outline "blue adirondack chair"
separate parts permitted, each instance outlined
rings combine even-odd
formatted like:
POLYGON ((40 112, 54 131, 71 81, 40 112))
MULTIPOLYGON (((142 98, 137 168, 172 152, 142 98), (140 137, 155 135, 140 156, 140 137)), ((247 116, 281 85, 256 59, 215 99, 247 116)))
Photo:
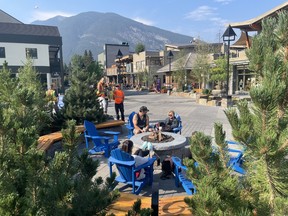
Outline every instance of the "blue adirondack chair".
POLYGON ((180 185, 180 183, 188 195, 193 195, 195 192, 196 194, 196 188, 195 186, 190 179, 187 178, 185 174, 187 170, 187 167, 183 165, 181 160, 179 157, 173 156, 172 155, 172 160, 174 164, 175 183, 176 187, 179 187, 180 185))
POLYGON ((243 155, 244 150, 245 152, 245 147, 238 142, 234 141, 226 141, 227 144, 232 146, 235 148, 228 148, 229 156, 230 154, 230 159, 227 165, 227 166, 231 167, 234 171, 244 175, 246 172, 243 168, 242 166, 244 162, 243 155))
POLYGON ((244 175, 245 173, 246 175, 246 171, 245 171, 242 166, 243 162, 243 152, 238 150, 230 149, 227 151, 236 153, 236 156, 232 157, 231 155, 230 158, 230 159, 227 165, 227 166, 232 168, 233 171, 234 169, 234 171, 244 175))
POLYGON ((91 154, 95 154, 104 151, 104 156, 108 158, 111 150, 117 148, 120 143, 118 139, 118 136, 121 132, 107 131, 102 132, 108 136, 100 136, 95 126, 92 122, 85 120, 84 121, 84 125, 85 129, 84 134, 86 143, 86 147, 88 150, 89 146, 89 142, 91 139, 94 144, 94 147, 88 151, 90 155, 91 154), (113 135, 113 139, 114 140, 110 141, 112 139, 111 135, 113 135))
POLYGON ((179 123, 178 122, 178 127, 177 128, 173 128, 173 132, 176 133, 180 132, 181 135, 182 126, 182 122, 181 118, 179 114, 175 113, 175 117, 176 117, 179 123))
POLYGON ((133 111, 129 116, 128 119, 128 124, 127 122, 126 127, 128 130, 128 134, 127 138, 129 139, 134 135, 133 131, 134 129, 133 118, 136 113, 136 112, 133 111))
POLYGON ((112 166, 115 164, 120 175, 116 177, 116 181, 130 185, 132 185, 132 193, 138 195, 142 189, 146 184, 151 185, 152 185, 153 179, 153 165, 156 159, 155 157, 149 158, 148 162, 140 166, 136 167, 135 166, 135 161, 133 157, 129 154, 119 149, 115 149, 111 151, 111 155, 109 158, 110 178, 112 175, 112 166), (140 169, 145 169, 145 178, 140 180, 137 180, 136 176, 136 172, 142 170, 140 169))

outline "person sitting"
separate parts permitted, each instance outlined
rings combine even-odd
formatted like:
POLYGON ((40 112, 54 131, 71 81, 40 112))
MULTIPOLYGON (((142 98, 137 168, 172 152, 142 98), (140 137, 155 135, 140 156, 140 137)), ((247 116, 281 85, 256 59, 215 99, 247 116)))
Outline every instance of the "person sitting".
MULTIPOLYGON (((132 155, 133 143, 131 140, 126 140, 122 142, 121 150, 129 154, 134 158, 135 162, 135 167, 137 167, 149 161, 148 157, 145 157, 138 155, 135 154, 141 152, 141 150, 137 150, 134 155, 133 153, 132 155)), ((136 178, 139 180, 145 178, 145 170, 143 169, 141 169, 140 173, 136 174, 136 178)), ((143 152, 140 154, 144 155, 145 153, 143 152)), ((147 156, 149 154, 149 150, 148 149, 148 153, 147 156)))
POLYGON ((176 117, 175 116, 175 112, 172 110, 171 109, 168 113, 168 117, 165 120, 165 122, 161 122, 159 125, 161 128, 162 126, 162 131, 167 132, 173 132, 173 129, 178 127, 179 123, 176 117))
POLYGON ((149 128, 149 118, 147 114, 148 110, 149 111, 147 107, 146 106, 142 106, 142 108, 141 106, 138 113, 137 113, 133 116, 134 134, 138 134, 143 132, 147 132, 149 128))

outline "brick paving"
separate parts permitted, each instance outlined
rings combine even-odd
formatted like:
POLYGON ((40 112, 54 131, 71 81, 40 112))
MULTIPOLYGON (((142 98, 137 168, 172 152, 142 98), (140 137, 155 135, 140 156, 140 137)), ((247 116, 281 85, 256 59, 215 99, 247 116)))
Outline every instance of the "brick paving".
MULTIPOLYGON (((144 105, 148 107, 149 111, 150 123, 154 123, 165 119, 169 110, 173 110, 181 116, 183 128, 182 131, 182 135, 189 138, 193 131, 200 131, 213 137, 214 130, 213 129, 214 122, 221 122, 226 133, 226 139, 231 139, 231 128, 224 113, 224 108, 220 107, 205 106, 197 104, 193 98, 183 97, 164 94, 160 94, 144 92, 139 92, 132 90, 128 90, 124 92, 126 96, 124 104, 125 110, 125 116, 126 120, 132 111, 138 112, 139 108, 144 105)), ((184 195, 186 194, 182 187, 176 188, 174 182, 174 178, 172 175, 170 179, 162 180, 160 179, 161 173, 161 166, 155 166, 154 182, 159 182, 159 197, 168 197, 184 195)), ((100 166, 97 175, 105 178, 109 175, 109 169, 107 165, 107 159, 102 155, 92 157, 100 160, 100 166)), ((152 187, 146 187, 142 190, 141 195, 146 196, 151 196, 152 192, 152 187)), ((115 116, 114 103, 109 101, 108 114, 115 116)), ((128 133, 124 125, 121 130, 120 142, 127 138, 126 137, 128 133)), ((117 186, 123 191, 131 192, 131 188, 123 188, 121 184, 117 186)))

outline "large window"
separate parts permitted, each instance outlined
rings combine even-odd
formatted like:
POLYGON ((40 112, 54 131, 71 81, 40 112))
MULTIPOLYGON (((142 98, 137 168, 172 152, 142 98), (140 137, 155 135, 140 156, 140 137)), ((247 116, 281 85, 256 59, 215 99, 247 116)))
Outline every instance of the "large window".
POLYGON ((6 58, 5 51, 5 47, 0 47, 0 58, 6 58))
POLYGON ((30 57, 30 58, 34 59, 38 59, 37 48, 26 48, 26 58, 30 57))

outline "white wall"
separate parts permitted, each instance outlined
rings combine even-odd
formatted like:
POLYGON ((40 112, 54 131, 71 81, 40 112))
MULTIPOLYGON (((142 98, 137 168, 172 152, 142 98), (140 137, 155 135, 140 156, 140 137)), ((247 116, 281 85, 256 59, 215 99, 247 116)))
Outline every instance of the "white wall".
POLYGON ((0 47, 5 47, 5 50, 6 58, 0 58, 0 62, 1 66, 4 63, 5 59, 9 66, 23 66, 26 62, 27 61, 26 54, 26 48, 36 48, 37 50, 38 59, 33 59, 33 65, 36 66, 50 66, 49 61, 49 47, 48 45, 38 44, 16 43, 0 43, 0 47))

